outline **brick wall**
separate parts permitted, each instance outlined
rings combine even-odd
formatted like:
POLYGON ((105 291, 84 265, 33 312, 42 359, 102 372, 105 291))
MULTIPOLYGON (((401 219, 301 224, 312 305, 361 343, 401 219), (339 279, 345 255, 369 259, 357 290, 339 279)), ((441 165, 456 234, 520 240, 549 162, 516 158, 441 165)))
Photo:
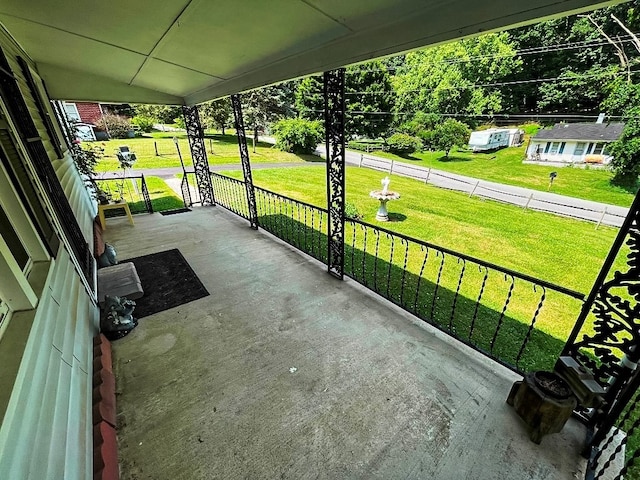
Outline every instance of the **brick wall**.
POLYGON ((80 118, 82 122, 94 124, 100 120, 102 116, 99 103, 76 102, 76 107, 78 111, 80 118))

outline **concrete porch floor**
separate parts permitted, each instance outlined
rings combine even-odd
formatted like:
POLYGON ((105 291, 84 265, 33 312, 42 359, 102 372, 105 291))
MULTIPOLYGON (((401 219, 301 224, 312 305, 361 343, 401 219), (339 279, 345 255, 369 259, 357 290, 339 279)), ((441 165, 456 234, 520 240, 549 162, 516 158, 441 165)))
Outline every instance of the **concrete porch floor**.
POLYGON ((117 385, 118 433, 121 479, 341 479, 345 478, 418 479, 584 479, 584 461, 579 455, 586 431, 572 419, 562 433, 545 437, 540 446, 530 442, 524 425, 505 400, 516 375, 410 316, 351 281, 341 282, 329 276, 323 267, 263 232, 249 229, 248 223, 219 207, 205 207, 174 216, 138 215, 132 227, 122 218, 107 219, 106 239, 116 246, 120 260, 178 247, 211 294, 207 297, 142 319, 132 334, 112 344, 117 385))

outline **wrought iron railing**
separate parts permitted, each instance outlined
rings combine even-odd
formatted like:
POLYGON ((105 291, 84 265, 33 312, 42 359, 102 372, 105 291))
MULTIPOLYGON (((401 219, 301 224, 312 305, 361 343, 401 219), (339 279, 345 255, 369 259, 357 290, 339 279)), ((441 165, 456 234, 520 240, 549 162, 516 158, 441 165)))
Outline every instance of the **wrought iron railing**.
MULTIPOLYGON (((108 178, 93 178, 92 180, 99 190, 106 193, 114 202, 120 200, 129 204, 129 208, 132 214, 141 213, 153 213, 154 210, 144 174, 137 176, 118 177, 108 178)), ((125 215, 119 210, 112 210, 105 212, 110 216, 125 215)))
POLYGON ((640 376, 636 375, 634 385, 620 401, 624 408, 620 412, 611 428, 607 430, 605 435, 600 436, 601 440, 591 450, 586 478, 592 480, 615 479, 615 480, 640 478, 640 392, 637 387, 640 382, 640 376))
MULTIPOLYGON (((521 372, 543 369, 552 370, 570 332, 571 323, 556 321, 571 312, 578 312, 584 299, 584 294, 448 249, 357 220, 346 218, 344 274, 411 313, 511 369, 521 372)), ((326 264, 327 260, 327 210, 255 186, 259 226, 288 243, 326 264)), ((218 204, 248 219, 248 211, 244 182, 213 173, 214 190, 218 204)))
POLYGON ((354 219, 346 219, 345 238, 345 274, 406 310, 502 364, 518 372, 552 368, 570 332, 570 328, 560 332, 560 325, 554 325, 556 316, 564 315, 568 306, 577 313, 584 298, 583 294, 482 260, 354 219), (554 329, 554 336, 544 332, 539 325, 554 329))
POLYGON ((249 220, 249 214, 245 183, 243 181, 215 173, 211 173, 212 186, 215 193, 216 203, 221 206, 240 216, 245 219, 249 220))
POLYGON ((327 233, 328 217, 327 210, 255 186, 258 221, 259 226, 277 237, 316 259, 327 264, 327 233))

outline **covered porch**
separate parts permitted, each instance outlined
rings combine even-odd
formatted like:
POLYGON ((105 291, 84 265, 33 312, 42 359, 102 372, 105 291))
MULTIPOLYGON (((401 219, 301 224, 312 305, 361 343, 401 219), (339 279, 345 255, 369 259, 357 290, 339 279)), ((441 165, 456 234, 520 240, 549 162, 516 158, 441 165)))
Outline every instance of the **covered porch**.
POLYGON ((125 219, 111 219, 105 237, 118 248, 120 260, 178 247, 211 295, 181 306, 144 318, 133 332, 112 344, 114 369, 117 381, 118 434, 121 478, 464 478, 484 479, 547 478, 564 479, 583 478, 586 461, 579 455, 585 441, 585 427, 571 419, 561 434, 546 436, 540 446, 530 441, 524 424, 505 401, 512 383, 520 376, 445 335, 349 279, 342 282, 326 274, 326 267, 263 231, 252 230, 244 220, 219 207, 195 207, 192 212, 167 216, 156 214, 136 216, 136 225, 131 227, 125 219))

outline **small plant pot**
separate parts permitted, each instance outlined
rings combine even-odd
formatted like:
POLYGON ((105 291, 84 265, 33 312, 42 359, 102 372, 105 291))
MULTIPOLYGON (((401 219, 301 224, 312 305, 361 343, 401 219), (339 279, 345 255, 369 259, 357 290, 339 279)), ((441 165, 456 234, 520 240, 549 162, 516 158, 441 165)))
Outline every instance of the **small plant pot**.
POLYGON ((530 428, 530 440, 539 445, 544 435, 560 432, 570 417, 577 404, 577 400, 569 385, 558 375, 552 372, 539 371, 527 374, 523 380, 514 383, 507 399, 507 403, 511 405, 530 428))

